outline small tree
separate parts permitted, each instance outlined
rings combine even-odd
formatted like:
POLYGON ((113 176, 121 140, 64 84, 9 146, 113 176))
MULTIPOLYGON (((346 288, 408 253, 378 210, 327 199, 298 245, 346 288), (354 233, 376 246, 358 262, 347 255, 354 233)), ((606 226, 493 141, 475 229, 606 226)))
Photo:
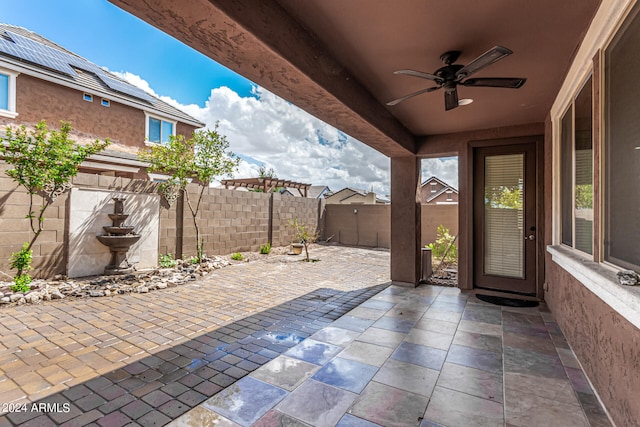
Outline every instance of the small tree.
POLYGON ((46 210, 54 202, 57 196, 71 188, 71 180, 78 172, 79 165, 88 157, 101 151, 110 144, 108 139, 103 142, 96 140, 92 143, 84 146, 77 144, 68 137, 72 127, 68 122, 61 122, 60 131, 49 130, 44 119, 30 131, 23 125, 14 131, 9 125, 6 129, 5 136, 0 139, 0 154, 6 162, 14 167, 5 173, 26 189, 29 196, 29 210, 27 216, 33 236, 19 252, 12 254, 11 266, 17 270, 14 282, 27 286, 30 281, 29 275, 25 273, 30 267, 33 245, 43 230, 46 210))
POLYGON ((294 220, 289 221, 289 225, 292 230, 294 234, 294 240, 304 245, 305 253, 305 261, 309 262, 310 260, 308 248, 310 244, 318 240, 319 234, 317 230, 311 231, 307 225, 298 222, 297 218, 292 219, 294 220))
POLYGON ((428 244, 426 247, 430 248, 434 256, 438 258, 445 258, 442 260, 451 263, 456 263, 458 258, 457 249, 455 244, 456 236, 452 236, 449 229, 442 224, 437 227, 437 234, 436 241, 428 244))
POLYGON ((204 254, 204 241, 201 234, 197 219, 204 192, 215 177, 232 174, 239 167, 240 158, 228 150, 229 144, 225 136, 218 133, 218 122, 213 130, 203 130, 194 132, 189 140, 182 135, 171 136, 169 142, 165 145, 158 144, 141 150, 138 157, 149 163, 149 169, 154 172, 160 172, 170 175, 169 180, 163 186, 176 186, 181 189, 191 213, 196 233, 197 260, 202 261, 204 254), (196 178, 200 190, 197 200, 192 200, 186 188, 191 178, 196 178))

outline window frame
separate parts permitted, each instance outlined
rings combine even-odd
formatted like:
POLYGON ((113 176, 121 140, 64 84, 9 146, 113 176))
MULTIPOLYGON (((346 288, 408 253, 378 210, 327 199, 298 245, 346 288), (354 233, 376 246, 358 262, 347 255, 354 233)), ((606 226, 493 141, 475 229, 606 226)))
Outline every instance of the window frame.
POLYGON ((110 100, 108 99, 102 98, 101 101, 101 106, 106 107, 110 107, 110 100))
POLYGON ((168 118, 153 114, 145 111, 145 142, 144 140, 145 145, 163 144, 162 139, 162 132, 163 122, 170 123, 172 126, 172 131, 171 135, 176 136, 177 121, 169 119, 168 118), (151 119, 160 120, 160 141, 156 142, 150 141, 149 136, 149 129, 150 131, 149 120, 151 119))
POLYGON ((12 119, 18 116, 16 100, 16 78, 20 73, 6 68, 0 67, 0 73, 8 77, 7 94, 7 109, 0 109, 0 116, 10 118, 12 119))
MULTIPOLYGON (((571 232, 571 245, 564 242, 563 233, 563 207, 564 181, 559 183, 560 188, 559 205, 559 239, 558 244, 571 250, 576 251, 586 257, 593 258, 596 251, 595 249, 597 245, 602 245, 600 241, 596 242, 594 237, 596 230, 596 226, 595 221, 591 221, 592 234, 591 245, 591 253, 586 252, 576 247, 576 176, 576 102, 582 91, 590 81, 591 87, 591 133, 592 151, 594 151, 596 140, 594 133, 595 101, 594 97, 595 87, 594 75, 593 70, 590 70, 577 87, 559 118, 559 130, 560 134, 559 143, 559 163, 561 168, 565 164, 562 157, 564 152, 563 147, 564 140, 563 127, 563 123, 566 115, 571 112, 571 129, 570 146, 571 158, 569 162, 570 166, 570 177, 571 181, 570 186, 571 191, 570 198, 571 202, 570 206, 571 232)), ((595 171, 596 167, 594 154, 592 153, 591 163, 592 179, 592 190, 595 196, 595 171)), ((592 210, 600 209, 601 208, 593 205, 592 210)), ((562 178, 562 172, 559 176, 562 178)))
POLYGON ((93 102, 93 95, 85 92, 84 94, 83 92, 83 100, 87 102, 93 102))

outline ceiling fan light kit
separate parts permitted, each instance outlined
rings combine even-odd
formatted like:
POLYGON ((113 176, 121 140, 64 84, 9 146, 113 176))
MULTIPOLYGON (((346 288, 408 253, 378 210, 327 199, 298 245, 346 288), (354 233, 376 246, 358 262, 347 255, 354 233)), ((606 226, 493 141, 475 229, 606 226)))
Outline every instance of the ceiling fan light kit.
POLYGON ((495 46, 465 66, 455 63, 461 53, 460 51, 447 51, 440 56, 441 61, 446 65, 436 70, 433 74, 409 69, 398 70, 393 73, 426 79, 435 82, 436 86, 420 90, 387 103, 387 105, 392 106, 421 94, 435 91, 440 89, 444 89, 445 110, 449 111, 461 105, 469 105, 474 100, 461 100, 465 103, 458 101, 457 86, 507 88, 516 89, 522 87, 527 80, 523 78, 499 77, 477 78, 467 78, 475 73, 513 53, 510 49, 500 46, 495 46))

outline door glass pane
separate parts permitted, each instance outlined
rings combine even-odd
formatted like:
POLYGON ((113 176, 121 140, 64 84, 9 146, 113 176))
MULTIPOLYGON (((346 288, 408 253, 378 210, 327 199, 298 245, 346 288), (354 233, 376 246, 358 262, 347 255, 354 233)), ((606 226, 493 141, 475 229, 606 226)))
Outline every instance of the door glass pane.
POLYGON ((524 278, 524 232, 523 228, 524 212, 524 154, 486 156, 485 161, 484 216, 484 274, 518 278, 524 278))

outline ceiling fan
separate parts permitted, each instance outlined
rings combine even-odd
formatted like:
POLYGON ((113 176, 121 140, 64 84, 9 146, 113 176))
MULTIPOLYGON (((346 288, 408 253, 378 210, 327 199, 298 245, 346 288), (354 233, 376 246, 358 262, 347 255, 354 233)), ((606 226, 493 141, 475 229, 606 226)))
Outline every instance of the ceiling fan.
POLYGON ((459 106, 457 90, 458 85, 478 87, 491 87, 516 89, 522 87, 526 80, 525 78, 467 78, 473 74, 513 53, 510 49, 500 46, 495 46, 465 66, 453 63, 460 57, 461 51, 449 51, 444 53, 439 57, 445 66, 438 69, 433 74, 407 69, 394 71, 394 74, 408 75, 434 81, 436 86, 420 90, 395 100, 388 102, 387 105, 392 106, 421 94, 435 91, 444 88, 445 110, 450 110, 459 106))

